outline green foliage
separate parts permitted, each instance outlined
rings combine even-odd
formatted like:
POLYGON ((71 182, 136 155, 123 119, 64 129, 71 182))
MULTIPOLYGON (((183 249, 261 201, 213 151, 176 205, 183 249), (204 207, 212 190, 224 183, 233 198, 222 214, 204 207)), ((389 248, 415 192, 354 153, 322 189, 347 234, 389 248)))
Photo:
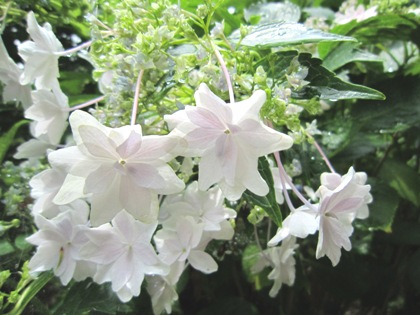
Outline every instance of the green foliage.
POLYGON ((270 189, 269 193, 265 196, 259 196, 249 191, 244 192, 245 197, 252 205, 261 207, 273 221, 277 226, 281 227, 282 221, 282 215, 279 207, 276 201, 274 188, 274 184, 273 179, 268 161, 265 157, 260 157, 258 165, 258 169, 262 177, 267 183, 270 189))

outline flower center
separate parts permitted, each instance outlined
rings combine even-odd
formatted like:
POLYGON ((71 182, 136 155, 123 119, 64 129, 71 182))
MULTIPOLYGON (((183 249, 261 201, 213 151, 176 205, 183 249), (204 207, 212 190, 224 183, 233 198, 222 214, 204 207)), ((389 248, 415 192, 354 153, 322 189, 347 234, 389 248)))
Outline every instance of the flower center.
POLYGON ((231 132, 229 129, 227 129, 223 132, 228 135, 232 133, 231 132))
POLYGON ((126 162, 124 159, 120 159, 119 162, 120 165, 123 166, 127 163, 126 162))

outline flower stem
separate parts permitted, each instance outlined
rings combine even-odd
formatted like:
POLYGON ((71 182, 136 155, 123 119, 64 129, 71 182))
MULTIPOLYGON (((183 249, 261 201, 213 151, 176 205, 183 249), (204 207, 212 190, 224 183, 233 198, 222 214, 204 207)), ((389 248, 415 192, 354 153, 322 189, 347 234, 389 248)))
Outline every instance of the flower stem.
POLYGON ((136 84, 136 88, 134 98, 132 112, 131 121, 131 125, 135 125, 135 123, 137 115, 138 104, 139 100, 140 89, 143 73, 144 75, 144 70, 142 69, 139 73, 136 84))
POLYGON ((55 53, 55 55, 60 56, 67 56, 77 52, 85 48, 90 46, 92 43, 92 41, 88 41, 80 45, 64 51, 57 53, 55 53))
POLYGON ((211 42, 215 54, 219 62, 225 77, 227 86, 228 87, 230 102, 232 105, 235 101, 234 98, 234 94, 233 87, 231 82, 229 73, 223 58, 218 49, 216 45, 212 42, 211 42))
POLYGON ((72 111, 84 108, 94 104, 96 104, 104 100, 105 96, 101 96, 96 98, 70 108, 68 108, 68 111, 72 111))
POLYGON ((323 150, 322 149, 318 143, 311 135, 307 133, 307 136, 313 140, 313 143, 316 148, 320 154, 322 158, 332 173, 336 173, 335 169, 334 168, 323 150))

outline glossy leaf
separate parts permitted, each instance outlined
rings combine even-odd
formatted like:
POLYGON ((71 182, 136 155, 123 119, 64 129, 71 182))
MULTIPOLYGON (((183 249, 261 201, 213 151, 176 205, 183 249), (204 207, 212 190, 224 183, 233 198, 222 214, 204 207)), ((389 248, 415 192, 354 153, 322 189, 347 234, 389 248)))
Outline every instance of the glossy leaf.
MULTIPOLYGON (((316 43, 324 41, 355 41, 355 39, 347 36, 343 36, 330 33, 327 33, 317 29, 310 29, 299 23, 271 23, 269 24, 261 25, 254 28, 251 31, 240 43, 244 46, 264 48, 270 48, 272 47, 287 46, 308 43, 316 43)), ((232 36, 230 39, 234 42, 239 42, 240 37, 235 33, 236 36, 232 36)))

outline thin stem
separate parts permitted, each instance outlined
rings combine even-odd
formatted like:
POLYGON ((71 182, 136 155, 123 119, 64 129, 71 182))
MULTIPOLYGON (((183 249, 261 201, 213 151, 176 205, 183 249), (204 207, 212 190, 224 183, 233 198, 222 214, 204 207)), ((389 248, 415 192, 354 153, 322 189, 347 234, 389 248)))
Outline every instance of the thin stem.
POLYGON ((232 105, 235 101, 234 98, 234 94, 233 87, 231 82, 229 73, 223 58, 218 49, 216 45, 212 42, 211 41, 213 49, 217 58, 219 62, 225 77, 228 88, 229 94, 230 102, 232 105))
POLYGON ((285 177, 287 177, 287 174, 284 174, 286 173, 281 171, 284 170, 280 159, 279 152, 275 151, 274 154, 278 167, 279 171, 280 179, 282 187, 282 192, 285 198, 287 204, 290 210, 293 211, 296 209, 291 201, 289 194, 286 187, 285 177), (280 164, 281 166, 283 168, 280 168, 280 164))
POLYGON ((304 197, 292 182, 287 175, 287 174, 280 160, 280 158, 279 154, 277 162, 279 163, 279 160, 280 162, 280 164, 278 164, 279 169, 282 177, 283 174, 284 180, 285 178, 287 185, 288 183, 292 190, 299 199, 310 209, 317 211, 317 209, 304 197))
POLYGON ((336 173, 335 169, 334 168, 328 158, 325 153, 317 142, 311 135, 307 133, 307 136, 311 138, 313 141, 313 143, 316 148, 320 154, 322 158, 332 173, 336 173))
POLYGON ((143 73, 144 75, 144 70, 142 69, 139 73, 136 84, 136 88, 134 98, 132 112, 131 121, 131 125, 135 125, 136 118, 137 116, 137 112, 139 100, 140 89, 143 73))
POLYGON ((72 111, 84 108, 94 104, 96 104, 104 100, 105 96, 101 96, 96 98, 81 104, 75 106, 67 109, 68 111, 72 111))
POLYGON ((264 251, 261 245, 260 240, 258 234, 257 226, 255 224, 254 226, 254 233, 256 242, 259 249, 266 260, 270 263, 273 268, 274 266, 274 264, 268 255, 264 251))
POLYGON ((92 41, 88 41, 80 45, 64 51, 55 53, 56 56, 67 56, 77 52, 85 48, 90 46, 92 43, 92 41))

